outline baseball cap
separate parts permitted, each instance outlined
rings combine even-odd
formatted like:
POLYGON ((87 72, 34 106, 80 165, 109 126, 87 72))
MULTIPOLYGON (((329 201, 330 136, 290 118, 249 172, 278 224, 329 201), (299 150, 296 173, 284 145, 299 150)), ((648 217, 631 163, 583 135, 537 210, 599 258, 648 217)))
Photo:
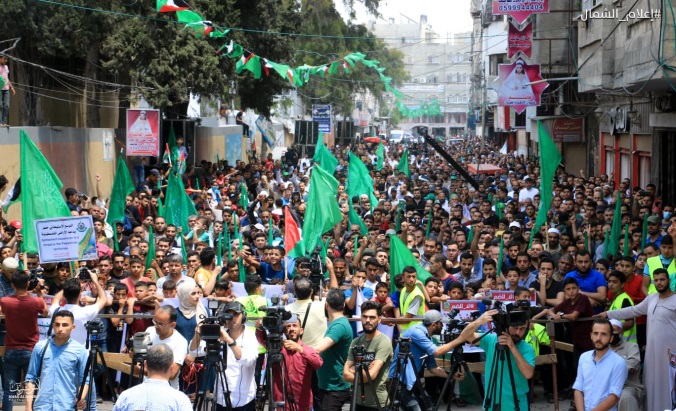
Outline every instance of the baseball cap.
POLYGON ((284 321, 284 323, 294 323, 298 322, 298 316, 296 314, 292 314, 290 318, 284 321))
POLYGON ((230 303, 226 306, 224 310, 225 312, 232 311, 236 313, 242 313, 243 311, 243 305, 240 303, 235 301, 230 303))
POLYGON ((263 231, 265 230, 265 228, 262 224, 258 223, 253 226, 258 230, 263 231))
POLYGON ((657 216, 649 216, 647 219, 648 223, 656 224, 660 224, 661 222, 659 217, 657 216))
POLYGON ((160 175, 159 171, 156 169, 151 169, 150 172, 150 174, 155 176, 159 177, 160 175))
POLYGON ((513 221, 513 222, 509 224, 509 228, 515 227, 521 229, 521 224, 519 222, 515 221, 513 221))
POLYGON ((17 220, 13 220, 8 224, 18 230, 21 229, 22 229, 22 222, 17 220))
POLYGON ((621 330, 622 328, 622 323, 621 321, 616 319, 611 319, 613 320, 610 320, 611 325, 620 327, 621 330))
POLYGON ((449 322, 450 320, 447 316, 443 316, 439 311, 435 310, 429 310, 423 315, 422 320, 424 325, 430 325, 440 321, 445 324, 449 322))
POLYGON ((522 180, 525 181, 532 181, 532 179, 528 176, 527 176, 522 180))

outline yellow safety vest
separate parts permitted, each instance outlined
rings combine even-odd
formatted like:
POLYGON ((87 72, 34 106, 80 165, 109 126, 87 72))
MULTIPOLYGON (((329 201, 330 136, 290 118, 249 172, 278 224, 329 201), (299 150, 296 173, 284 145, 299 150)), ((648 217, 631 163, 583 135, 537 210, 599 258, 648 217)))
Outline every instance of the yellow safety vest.
MULTIPOLYGON (((626 292, 624 292, 615 297, 609 309, 609 311, 621 309, 624 304, 622 303, 626 300, 630 302, 631 306, 634 306, 633 300, 628 296, 626 292)), ((634 325, 623 333, 623 337, 626 342, 637 342, 637 333, 635 319, 634 321, 634 325)))
MULTIPOLYGON (((257 295, 249 295, 237 298, 236 301, 243 305, 243 310, 247 316, 247 327, 255 332, 255 320, 251 319, 253 317, 265 317, 265 312, 259 311, 259 307, 263 306, 267 306, 267 299, 265 296, 257 295)), ((259 354, 265 354, 266 350, 264 345, 259 345, 259 354)))
MULTIPOLYGON (((405 294, 405 289, 402 289, 400 296, 400 313, 403 318, 408 311, 408 308, 411 303, 415 297, 419 296, 421 300, 421 304, 415 316, 422 317, 425 311, 425 299, 423 294, 417 285, 413 291, 408 294, 406 294, 406 298, 404 298, 405 294)), ((417 324, 421 324, 423 321, 412 321, 406 324, 401 324, 401 329, 402 331, 406 330, 412 326, 417 324)))
POLYGON ((533 324, 533 329, 529 329, 529 331, 525 339, 526 342, 533 347, 536 356, 540 355, 540 344, 550 346, 551 342, 549 337, 544 326, 540 324, 533 324))
MULTIPOLYGON (((657 291, 654 285, 653 274, 654 271, 659 268, 664 268, 660 255, 647 258, 647 265, 649 270, 651 283, 649 287, 649 294, 653 294, 657 291)), ((676 288, 676 284, 674 281, 676 278, 676 258, 672 258, 671 262, 667 268, 671 281, 670 286, 673 292, 676 288)))

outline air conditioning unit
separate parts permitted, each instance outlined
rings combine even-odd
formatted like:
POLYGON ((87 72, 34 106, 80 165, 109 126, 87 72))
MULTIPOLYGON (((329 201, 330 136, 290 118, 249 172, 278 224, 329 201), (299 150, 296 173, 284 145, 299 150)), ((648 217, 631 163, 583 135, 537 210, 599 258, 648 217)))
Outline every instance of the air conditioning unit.
POLYGON ((414 83, 418 83, 418 78, 413 78, 412 81, 414 83))
POLYGON ((664 95, 657 98, 656 97, 654 105, 656 111, 663 112, 672 112, 676 110, 676 95, 669 93, 671 94, 664 95))

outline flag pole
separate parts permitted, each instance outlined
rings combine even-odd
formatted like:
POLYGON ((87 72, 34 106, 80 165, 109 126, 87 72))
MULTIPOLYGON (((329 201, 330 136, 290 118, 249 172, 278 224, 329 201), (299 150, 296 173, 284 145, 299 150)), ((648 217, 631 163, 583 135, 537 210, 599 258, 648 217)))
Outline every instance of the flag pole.
MULTIPOLYGON (((548 222, 547 220, 545 223, 546 236, 547 250, 550 251, 549 248, 549 236, 548 229, 549 231, 548 222)), ((533 233, 530 234, 533 235, 533 233)))

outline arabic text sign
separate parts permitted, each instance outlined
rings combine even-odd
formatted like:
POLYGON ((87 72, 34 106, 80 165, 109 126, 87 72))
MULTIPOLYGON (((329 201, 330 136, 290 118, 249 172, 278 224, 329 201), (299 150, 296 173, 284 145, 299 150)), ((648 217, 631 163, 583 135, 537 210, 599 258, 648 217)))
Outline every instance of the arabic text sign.
POLYGON ((514 20, 520 24, 524 22, 530 15, 541 13, 549 13, 549 0, 493 0, 493 9, 492 13, 495 15, 510 15, 514 20))
POLYGON ((585 22, 590 19, 607 19, 618 20, 621 22, 628 22, 632 20, 648 19, 652 22, 661 18, 661 9, 655 9, 645 10, 639 9, 631 10, 622 16, 621 15, 617 8, 610 11, 605 7, 602 12, 597 10, 592 11, 592 9, 586 9, 584 13, 580 18, 585 22))
POLYGON ((96 234, 91 216, 86 216, 78 216, 63 218, 57 218, 37 220, 34 222, 37 238, 39 255, 41 263, 89 260, 98 259, 96 244, 96 234))
POLYGON ((159 121, 160 117, 159 110, 143 109, 127 109, 127 156, 159 156, 160 139, 159 134, 159 121))
POLYGON ((552 128, 552 137, 555 142, 580 142, 584 141, 584 120, 581 118, 570 119, 572 118, 561 118, 553 120, 552 128))
POLYGON ((528 22, 521 31, 512 23, 509 24, 508 35, 508 58, 511 58, 515 56, 520 52, 527 58, 532 58, 532 23, 528 22))
POLYGON ((319 132, 326 133, 331 133, 331 104, 313 104, 312 109, 312 120, 319 123, 319 132))

